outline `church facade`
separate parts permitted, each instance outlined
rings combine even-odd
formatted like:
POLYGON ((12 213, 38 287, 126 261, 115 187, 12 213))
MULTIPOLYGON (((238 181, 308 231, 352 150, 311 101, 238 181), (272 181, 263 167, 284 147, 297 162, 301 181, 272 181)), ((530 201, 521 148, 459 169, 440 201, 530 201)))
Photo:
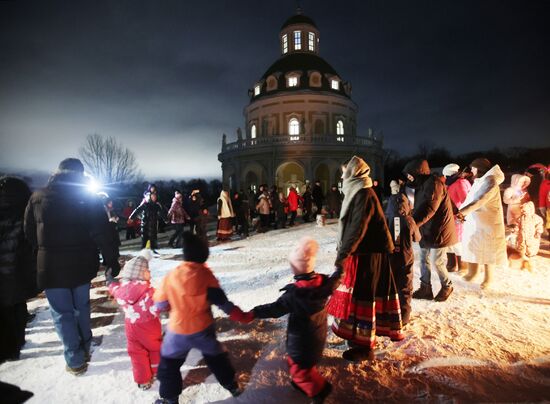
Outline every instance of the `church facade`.
POLYGON ((279 40, 281 55, 254 84, 249 91, 250 103, 244 108, 245 130, 237 129, 237 140, 229 143, 224 133, 222 141, 222 150, 218 157, 222 167, 224 185, 232 190, 256 189, 261 184, 275 185, 287 193, 291 185, 301 190, 305 184, 319 180, 325 193, 333 184, 341 182, 341 165, 355 155, 363 157, 371 167, 371 177, 380 179, 383 175, 382 152, 382 140, 369 131, 366 137, 357 136, 357 106, 351 97, 351 84, 343 79, 328 62, 319 56, 319 30, 312 19, 298 12, 284 23, 279 34, 279 40))

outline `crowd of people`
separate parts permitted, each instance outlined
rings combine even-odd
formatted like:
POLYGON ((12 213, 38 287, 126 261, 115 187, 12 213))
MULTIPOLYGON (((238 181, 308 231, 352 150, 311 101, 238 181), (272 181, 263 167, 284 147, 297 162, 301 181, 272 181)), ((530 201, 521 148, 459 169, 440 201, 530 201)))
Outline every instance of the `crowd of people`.
POLYGON ((315 273, 316 240, 305 237, 289 253, 289 266, 295 281, 283 288, 279 300, 244 312, 228 299, 207 263, 209 249, 206 228, 209 212, 198 190, 187 198, 177 189, 168 210, 159 203, 156 187, 150 184, 137 207, 126 206, 128 224, 139 220, 143 251, 120 268, 117 217, 109 198, 88 192, 82 163, 73 157, 63 160, 45 188, 32 193, 23 180, 13 177, 0 177, 1 322, 0 361, 17 360, 25 340, 26 300, 44 290, 63 349, 67 372, 76 375, 84 374, 91 359, 90 284, 100 268, 100 251, 109 290, 124 310, 127 344, 135 381, 140 389, 149 389, 157 377, 160 383, 158 404, 177 403, 183 387, 179 370, 191 348, 199 349, 218 382, 235 397, 242 392, 229 356, 217 339, 210 305, 217 305, 235 322, 249 323, 258 318, 280 317, 288 314, 287 357, 292 386, 315 402, 323 402, 333 387, 316 369, 325 345, 329 313, 333 318, 331 330, 349 344, 341 356, 348 361, 372 360, 377 335, 396 341, 404 339, 403 327, 412 319, 411 298, 446 301, 454 291, 449 272, 458 271, 470 282, 481 272, 485 273, 481 288, 490 288, 497 269, 516 253, 525 269, 531 269, 530 259, 537 254, 550 206, 550 179, 547 171, 540 181, 531 173, 514 175, 510 187, 504 191, 504 202, 508 207, 505 217, 500 188, 506 178, 500 167, 481 157, 462 169, 452 162, 435 174, 426 160, 413 160, 404 167, 402 176, 391 181, 392 196, 383 205, 370 176, 370 166, 356 155, 342 166, 341 193, 335 184, 325 196, 319 183, 300 192, 292 186, 286 195, 275 188, 259 187, 258 193, 222 192, 217 202, 217 240, 228 240, 234 231, 248 237, 250 224, 260 232, 295 225, 299 207, 305 223, 320 213, 339 218, 334 272, 329 276, 315 273), (183 248, 183 262, 164 277, 156 290, 150 285, 149 263, 157 246, 158 221, 168 221, 175 226, 168 246, 183 248), (420 243, 420 288, 413 292, 414 243, 420 243), (434 297, 431 279, 432 268, 441 282, 439 292, 434 297), (163 336, 159 315, 169 311, 169 323, 163 336), (535 201, 530 187, 538 181, 535 201), (188 222, 191 231, 183 231, 188 222))

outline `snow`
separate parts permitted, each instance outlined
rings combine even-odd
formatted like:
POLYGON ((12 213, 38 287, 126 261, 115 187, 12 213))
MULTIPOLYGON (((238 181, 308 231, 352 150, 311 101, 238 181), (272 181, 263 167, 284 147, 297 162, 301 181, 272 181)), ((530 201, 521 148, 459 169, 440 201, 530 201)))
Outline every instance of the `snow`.
MULTIPOLYGON (((455 399, 466 401, 539 401, 550 398, 550 299, 548 291, 550 272, 548 244, 535 259, 532 273, 504 267, 496 272, 493 287, 487 291, 479 289, 479 282, 467 283, 457 274, 450 274, 455 290, 447 303, 413 300, 413 319, 405 330, 407 338, 396 344, 384 338, 378 339, 375 362, 349 363, 340 358, 346 344, 333 334, 329 334, 325 356, 318 369, 335 387, 327 402, 398 401, 449 401, 455 399)), ((125 339, 123 317, 115 302, 108 299, 103 276, 94 279, 92 291, 92 322, 95 346, 89 369, 83 376, 76 377, 66 373, 61 344, 56 335, 46 301, 41 297, 29 302, 29 310, 37 314, 27 330, 27 341, 20 360, 0 365, 0 379, 35 393, 28 403, 61 402, 97 403, 151 403, 158 395, 158 382, 148 391, 139 390, 133 380, 125 339)), ((233 399, 216 381, 206 367, 199 352, 192 351, 181 369, 185 387, 179 403, 231 402, 254 403, 304 403, 306 399, 290 387, 285 360, 285 320, 257 320, 247 325, 231 323, 220 310, 214 309, 219 338, 227 348, 245 391, 238 399, 233 399)), ((245 310, 275 300, 280 294, 279 289, 293 280, 286 260, 290 249, 301 236, 310 235, 320 243, 316 270, 323 273, 330 273, 335 255, 336 222, 330 220, 325 228, 310 224, 255 235, 250 238, 212 246, 209 263, 229 298, 245 310)), ((160 248, 160 256, 151 262, 153 284, 157 284, 164 275, 181 262, 181 250, 160 248)), ((419 270, 416 265, 414 285, 419 286, 419 270)), ((439 290, 439 281, 434 273, 434 294, 439 290)), ((140 251, 132 250, 124 254, 135 255, 140 251)))

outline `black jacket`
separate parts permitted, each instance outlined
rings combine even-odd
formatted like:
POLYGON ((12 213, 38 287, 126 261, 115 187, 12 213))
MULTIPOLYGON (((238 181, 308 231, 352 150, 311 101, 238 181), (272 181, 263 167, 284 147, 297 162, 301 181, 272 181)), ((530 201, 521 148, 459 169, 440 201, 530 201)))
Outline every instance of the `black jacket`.
POLYGON ((0 307, 8 307, 24 302, 37 294, 36 275, 36 263, 31 244, 24 237, 24 210, 30 196, 30 191, 21 180, 17 180, 26 188, 26 193, 13 189, 14 193, 6 185, 0 193, 0 307))
POLYGON ((353 254, 382 253, 393 253, 394 247, 382 208, 378 199, 372 188, 364 188, 357 192, 351 201, 345 217, 341 219, 339 224, 342 228, 341 240, 339 240, 337 256, 334 266, 342 267, 344 260, 353 254))
POLYGON ((392 264, 394 270, 414 263, 414 259, 413 242, 418 242, 422 239, 419 230, 411 214, 410 202, 405 194, 401 192, 390 197, 391 204, 388 204, 388 208, 386 211, 386 215, 388 222, 388 226, 394 242, 395 248, 394 252, 391 256, 392 264), (396 220, 398 223, 400 231, 396 238, 396 220))
POLYGON ((130 219, 134 219, 138 217, 141 219, 141 223, 142 235, 151 236, 149 235, 157 234, 158 224, 159 219, 166 221, 167 217, 165 210, 162 205, 158 201, 154 202, 150 200, 149 202, 144 201, 135 209, 130 216, 130 219))
POLYGON ((322 356, 327 334, 327 314, 325 306, 327 300, 339 283, 341 272, 335 271, 330 277, 313 272, 294 276, 296 282, 287 285, 280 290, 285 292, 278 300, 270 304, 256 306, 253 311, 256 318, 277 318, 289 314, 287 332, 287 352, 294 362, 305 368, 309 368, 318 363, 322 356))
POLYGON ((314 201, 316 205, 322 205, 324 198, 322 187, 319 185, 314 185, 312 191, 312 196, 314 201))
POLYGON ((99 266, 98 247, 102 254, 106 265, 118 268, 118 249, 113 239, 106 212, 100 199, 86 189, 83 175, 75 172, 64 172, 53 175, 45 189, 34 193, 30 199, 25 212, 25 234, 33 246, 37 248, 38 288, 73 288, 87 283, 96 276, 99 266))
POLYGON ((333 190, 331 189, 327 194, 327 204, 330 210, 334 210, 339 211, 341 207, 342 201, 342 194, 337 190, 333 190))

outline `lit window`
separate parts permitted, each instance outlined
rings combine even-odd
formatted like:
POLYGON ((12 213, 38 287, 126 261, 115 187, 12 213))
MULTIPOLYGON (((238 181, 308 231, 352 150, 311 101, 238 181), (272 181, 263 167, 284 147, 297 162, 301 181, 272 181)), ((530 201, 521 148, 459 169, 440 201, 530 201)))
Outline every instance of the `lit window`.
POLYGON ((251 126, 251 138, 254 139, 255 139, 257 134, 256 131, 256 126, 255 124, 251 126))
POLYGON ((294 31, 294 49, 296 50, 300 50, 301 48, 301 31, 294 31))
POLYGON ((334 80, 334 78, 331 82, 331 88, 335 90, 339 90, 339 84, 338 80, 334 80))
POLYGON ((315 38, 315 34, 310 32, 308 35, 308 50, 310 51, 314 51, 315 38))
POLYGON ((260 94, 260 86, 258 85, 256 85, 254 89, 254 95, 256 96, 260 94))
POLYGON ((282 38, 282 48, 283 54, 286 54, 288 51, 288 38, 287 34, 284 34, 282 38))
POLYGON ((344 140, 344 125, 342 120, 338 120, 337 123, 336 127, 337 141, 343 142, 344 140))
POLYGON ((298 84, 298 78, 295 76, 288 78, 288 87, 296 87, 298 84))
POLYGON ((300 126, 299 122, 296 118, 292 118, 289 122, 289 130, 290 140, 299 140, 300 126))

